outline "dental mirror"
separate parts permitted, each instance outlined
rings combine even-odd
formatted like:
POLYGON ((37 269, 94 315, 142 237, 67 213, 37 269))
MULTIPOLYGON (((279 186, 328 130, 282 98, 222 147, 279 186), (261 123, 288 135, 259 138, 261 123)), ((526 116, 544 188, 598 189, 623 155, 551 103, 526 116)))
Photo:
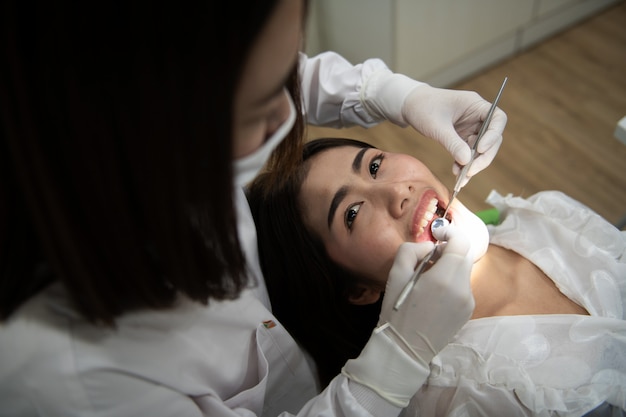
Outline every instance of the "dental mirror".
POLYGON ((442 217, 435 219, 431 224, 431 232, 434 232, 435 229, 442 227, 447 226, 450 224, 448 220, 442 217))

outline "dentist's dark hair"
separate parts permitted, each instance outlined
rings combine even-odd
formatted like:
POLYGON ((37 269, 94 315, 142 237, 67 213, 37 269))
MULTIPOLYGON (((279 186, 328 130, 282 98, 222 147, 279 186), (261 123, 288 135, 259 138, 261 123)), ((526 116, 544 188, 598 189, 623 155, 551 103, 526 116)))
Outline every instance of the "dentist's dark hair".
POLYGON ((303 163, 292 169, 281 166, 279 161, 256 179, 248 188, 247 194, 257 229, 259 255, 272 306, 273 312, 293 337, 310 353, 316 364, 320 381, 324 387, 338 374, 347 360, 358 356, 376 324, 380 311, 382 299, 376 304, 361 306, 349 304, 348 296, 358 290, 356 284, 363 283, 373 286, 380 285, 357 276, 342 268, 330 259, 320 239, 306 228, 302 216, 302 207, 298 204, 300 191, 311 165, 311 158, 329 149, 345 146, 373 148, 369 144, 356 140, 340 138, 321 138, 306 143, 303 152, 303 163))
MULTIPOLYGON (((237 3, 191 2, 83 2, 6 0, 0 4, 0 320, 7 320, 22 304, 52 282, 61 282, 78 310, 88 321, 113 325, 117 316, 129 310, 170 307, 179 293, 199 302, 235 298, 248 283, 244 256, 239 245, 233 199, 232 160, 233 99, 249 51, 279 0, 250 1, 243 7, 237 3), (229 21, 228 25, 216 25, 217 20, 229 21)), ((297 71, 294 67, 290 85, 300 120, 281 151, 297 154, 302 127, 297 71)))

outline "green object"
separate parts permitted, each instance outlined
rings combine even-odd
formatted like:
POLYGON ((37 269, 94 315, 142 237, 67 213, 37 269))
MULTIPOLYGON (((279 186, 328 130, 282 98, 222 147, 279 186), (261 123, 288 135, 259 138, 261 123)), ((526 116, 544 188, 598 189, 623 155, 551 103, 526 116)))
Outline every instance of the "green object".
POLYGON ((498 225, 500 218, 498 209, 494 208, 490 208, 492 209, 488 209, 480 211, 476 213, 475 214, 486 224, 498 225))

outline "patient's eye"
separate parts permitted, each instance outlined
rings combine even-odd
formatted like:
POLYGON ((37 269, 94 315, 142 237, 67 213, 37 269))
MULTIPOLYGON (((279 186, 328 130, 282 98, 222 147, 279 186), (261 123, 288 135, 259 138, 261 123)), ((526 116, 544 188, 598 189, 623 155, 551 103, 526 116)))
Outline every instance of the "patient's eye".
POLYGON ((348 229, 351 230, 353 223, 355 220, 360 209, 362 203, 358 203, 351 206, 346 210, 344 217, 344 221, 348 229))
POLYGON ((369 165, 369 171, 371 176, 375 179, 377 175, 377 173, 382 163, 383 158, 384 160, 384 155, 382 154, 377 154, 371 161, 369 165))

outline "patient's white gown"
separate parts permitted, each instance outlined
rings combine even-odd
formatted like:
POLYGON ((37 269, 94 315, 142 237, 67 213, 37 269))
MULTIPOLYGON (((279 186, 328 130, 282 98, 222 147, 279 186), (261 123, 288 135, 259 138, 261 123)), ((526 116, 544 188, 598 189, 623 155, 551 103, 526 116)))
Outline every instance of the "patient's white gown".
POLYGON ((431 374, 426 385, 417 393, 403 416, 581 416, 601 405, 611 415, 626 415, 626 264, 626 232, 620 231, 585 206, 561 193, 552 191, 539 193, 527 199, 491 193, 486 200, 501 211, 502 223, 489 227, 491 242, 514 251, 529 259, 554 281, 561 292, 587 309, 590 315, 545 315, 488 317, 469 321, 450 344, 431 362, 431 374))

